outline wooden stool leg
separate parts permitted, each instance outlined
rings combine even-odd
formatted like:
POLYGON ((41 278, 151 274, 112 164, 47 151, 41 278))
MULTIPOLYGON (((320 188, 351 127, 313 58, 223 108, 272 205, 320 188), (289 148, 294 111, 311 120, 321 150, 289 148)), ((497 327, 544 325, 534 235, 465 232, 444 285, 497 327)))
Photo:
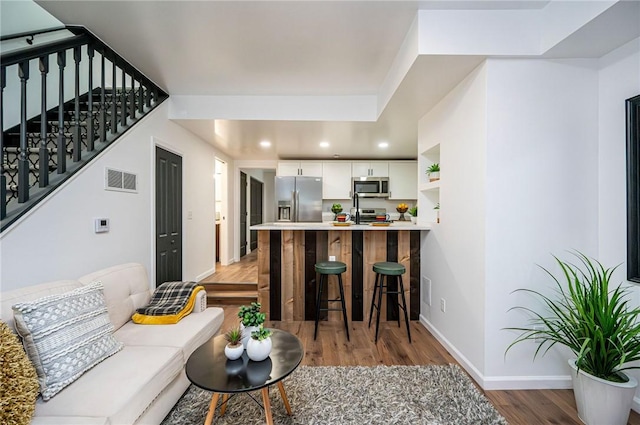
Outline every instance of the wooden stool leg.
POLYGON ((409 342, 411 343, 410 325, 408 316, 406 303, 403 283, 402 276, 400 276, 399 281, 400 289, 402 300, 405 319, 405 323, 406 323, 409 342))
POLYGON ((374 303, 378 287, 378 283, 380 276, 380 274, 376 273, 376 276, 374 285, 374 289, 372 297, 371 305, 370 310, 370 314, 369 318, 368 327, 370 327, 373 313, 374 303))
POLYGON ((320 318, 321 301, 323 287, 323 283, 325 278, 325 274, 321 274, 320 279, 318 291, 318 295, 316 299, 316 316, 315 321, 314 340, 316 340, 319 322, 320 318))
POLYGON ((229 395, 225 393, 222 398, 222 403, 221 407, 220 416, 222 416, 225 414, 227 406, 227 402, 229 397, 229 395))
POLYGON ((261 391, 262 395, 265 413, 266 417, 266 421, 267 425, 273 425, 273 422, 271 409, 269 395, 269 391, 268 387, 264 387, 261 391))
POLYGON ((345 327, 346 332, 347 340, 350 341, 349 332, 348 320, 347 318, 346 307, 345 298, 342 278, 340 273, 338 277, 339 286, 341 301, 342 310, 345 327))
POLYGON ((292 415, 291 407, 290 406, 282 381, 279 381, 277 384, 288 415, 292 415))
POLYGON ((213 420, 214 412, 216 408, 220 394, 218 393, 214 393, 211 401, 209 410, 205 419, 205 425, 211 425, 213 420))

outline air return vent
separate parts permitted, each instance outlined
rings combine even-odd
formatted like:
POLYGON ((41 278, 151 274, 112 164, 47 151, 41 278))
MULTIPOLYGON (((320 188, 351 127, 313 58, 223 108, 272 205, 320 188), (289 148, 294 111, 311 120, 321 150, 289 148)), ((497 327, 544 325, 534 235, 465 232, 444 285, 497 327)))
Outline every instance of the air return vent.
POLYGON ((137 193, 137 175, 135 174, 109 168, 105 168, 105 189, 108 190, 120 191, 133 193, 137 193))

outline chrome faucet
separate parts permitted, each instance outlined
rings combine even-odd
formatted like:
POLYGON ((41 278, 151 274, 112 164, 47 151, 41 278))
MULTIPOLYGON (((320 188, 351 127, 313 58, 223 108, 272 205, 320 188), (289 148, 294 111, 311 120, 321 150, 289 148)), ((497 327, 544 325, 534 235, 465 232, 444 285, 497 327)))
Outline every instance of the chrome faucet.
POLYGON ((353 199, 353 203, 355 210, 355 224, 359 225, 360 224, 360 220, 359 195, 357 192, 354 192, 353 199))

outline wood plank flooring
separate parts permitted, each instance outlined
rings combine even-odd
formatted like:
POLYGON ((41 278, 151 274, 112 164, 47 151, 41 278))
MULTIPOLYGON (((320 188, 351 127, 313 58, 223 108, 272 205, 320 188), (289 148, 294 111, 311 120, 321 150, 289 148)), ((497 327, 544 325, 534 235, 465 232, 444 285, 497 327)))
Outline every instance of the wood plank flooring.
MULTIPOLYGON (((366 322, 349 322, 351 341, 347 342, 343 322, 320 322, 317 341, 313 340, 314 325, 313 321, 281 322, 267 322, 266 326, 289 331, 300 338, 305 348, 304 365, 328 366, 337 365, 347 366, 354 365, 372 366, 379 365, 416 365, 457 363, 438 341, 418 322, 411 322, 412 344, 408 344, 405 327, 398 328, 396 322, 383 322, 380 326, 380 334, 378 344, 374 344, 374 323, 369 330, 366 322)), ((572 390, 528 390, 526 391, 490 391, 484 392, 487 397, 511 425, 581 425, 576 412, 572 390)), ((237 324, 237 306, 222 306, 226 312, 221 332, 237 324)), ((632 412, 628 425, 640 425, 640 414, 632 412)))
POLYGON ((241 258, 239 262, 233 263, 227 266, 220 265, 220 263, 216 263, 216 272, 213 274, 201 280, 200 283, 257 283, 258 274, 257 259, 257 250, 255 250, 241 258))

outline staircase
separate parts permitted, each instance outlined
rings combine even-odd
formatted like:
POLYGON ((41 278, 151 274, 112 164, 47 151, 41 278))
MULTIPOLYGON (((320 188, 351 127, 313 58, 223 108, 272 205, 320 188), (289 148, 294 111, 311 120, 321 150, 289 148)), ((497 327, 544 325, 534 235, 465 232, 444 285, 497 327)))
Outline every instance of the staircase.
POLYGON ((257 283, 203 283, 200 285, 204 286, 207 293, 207 306, 232 305, 248 305, 253 302, 257 302, 258 294, 257 288, 257 283))
POLYGON ((2 37, 2 42, 19 43, 22 37, 26 39, 25 47, 2 54, 0 74, 0 126, 3 130, 0 134, 0 232, 4 230, 78 171, 158 105, 168 98, 167 94, 120 56, 83 27, 69 27, 33 33, 2 37), (59 39, 53 42, 33 43, 47 32, 47 39, 51 39, 51 32, 59 32, 59 39), (51 94, 56 91, 58 104, 52 107, 51 94), (33 69, 39 69, 39 78, 33 78, 33 69))

